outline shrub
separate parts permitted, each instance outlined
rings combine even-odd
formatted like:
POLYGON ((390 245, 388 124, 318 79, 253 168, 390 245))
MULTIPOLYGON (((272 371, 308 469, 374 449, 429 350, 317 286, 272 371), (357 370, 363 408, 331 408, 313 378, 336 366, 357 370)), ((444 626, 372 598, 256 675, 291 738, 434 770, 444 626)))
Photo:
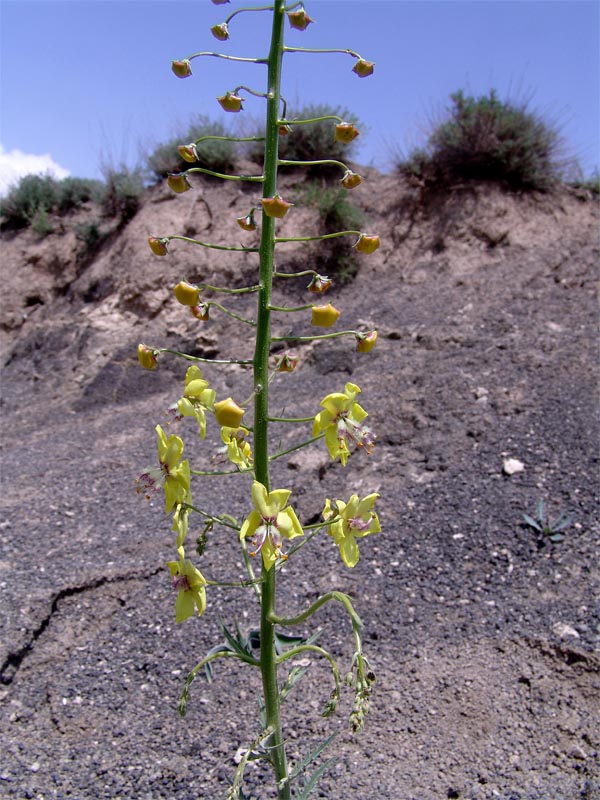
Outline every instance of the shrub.
POLYGON ((54 224, 45 208, 40 207, 35 213, 32 218, 30 224, 31 229, 42 239, 54 231, 54 224))
POLYGON ((74 230, 76 237, 82 244, 80 254, 80 258, 93 252, 99 247, 106 235, 101 230, 97 221, 91 221, 89 222, 76 225, 74 230))
POLYGON ((157 179, 162 179, 169 173, 180 172, 190 167, 197 166, 222 173, 231 172, 236 166, 236 154, 234 145, 231 141, 213 140, 202 141, 198 146, 198 162, 191 164, 182 159, 177 151, 177 146, 195 141, 203 136, 227 136, 228 132, 225 126, 218 122, 212 121, 204 115, 198 115, 192 119, 187 128, 182 129, 180 135, 166 143, 157 146, 147 159, 147 166, 157 179))
POLYGON ((106 215, 119 218, 125 223, 137 213, 144 188, 144 181, 141 169, 122 166, 118 168, 108 167, 104 168, 105 186, 104 195, 102 201, 102 207, 106 215))
MULTIPOLYGON (((345 230, 361 230, 364 220, 364 213, 348 201, 348 191, 342 188, 324 188, 320 183, 312 182, 305 186, 300 198, 300 203, 315 208, 318 212, 320 220, 319 234, 327 234, 345 230)), ((330 273, 335 276, 338 283, 345 283, 351 281, 358 271, 359 263, 352 246, 354 242, 349 236, 319 241, 312 263, 317 272, 330 273)))
MULTIPOLYGON (((304 125, 291 125, 292 131, 287 135, 279 138, 279 154, 282 159, 304 161, 331 159, 340 160, 346 162, 356 151, 358 139, 348 144, 334 140, 335 120, 326 120, 304 125)), ((326 116, 339 116, 345 121, 356 125, 364 135, 365 127, 356 116, 345 108, 323 104, 314 105, 310 104, 287 113, 287 119, 311 119, 326 116)), ((258 143, 249 148, 249 156, 258 163, 262 163, 264 151, 263 143, 258 143)), ((307 169, 307 175, 327 175, 339 172, 339 167, 332 168, 320 166, 307 169)))
POLYGON ((104 197, 105 187, 103 182, 99 180, 71 177, 67 177, 60 182, 57 186, 58 202, 58 209, 61 214, 77 208, 86 202, 90 201, 101 203, 104 197))
POLYGON ((424 148, 413 151, 407 159, 396 164, 400 174, 419 178, 426 183, 443 186, 459 181, 484 180, 500 182, 513 189, 548 190, 561 176, 565 164, 559 159, 562 143, 558 131, 527 107, 527 102, 518 103, 500 100, 493 89, 489 94, 477 97, 467 96, 461 91, 451 95, 451 103, 446 120, 433 129, 424 148))
POLYGON ((0 213, 5 219, 5 226, 12 228, 21 228, 29 226, 37 215, 51 211, 57 205, 58 195, 58 182, 49 175, 25 175, 16 186, 12 187, 7 196, 0 201, 0 213))

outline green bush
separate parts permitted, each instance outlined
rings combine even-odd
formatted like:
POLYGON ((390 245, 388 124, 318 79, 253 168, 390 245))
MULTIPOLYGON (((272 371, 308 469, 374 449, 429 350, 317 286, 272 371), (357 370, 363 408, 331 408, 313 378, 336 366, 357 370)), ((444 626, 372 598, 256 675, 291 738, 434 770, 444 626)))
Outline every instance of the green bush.
POLYGON ((77 208, 86 202, 91 201, 98 203, 102 202, 105 190, 105 186, 103 182, 99 180, 88 179, 72 177, 67 177, 57 184, 58 204, 58 209, 61 215, 77 208))
POLYGON ((102 202, 102 209, 107 216, 118 217, 124 222, 132 218, 139 209, 144 186, 144 179, 140 169, 123 166, 119 168, 108 167, 104 169, 105 187, 102 202))
MULTIPOLYGON (((291 133, 279 138, 279 154, 281 159, 304 161, 331 159, 346 162, 356 151, 358 140, 345 144, 334 139, 335 120, 326 120, 310 124, 291 125, 291 133)), ((337 116, 354 125, 364 134, 365 128, 357 117, 345 108, 321 104, 311 105, 287 112, 287 119, 311 119, 326 116, 337 116)), ((307 175, 312 176, 318 175, 325 176, 332 174, 339 174, 339 167, 320 166, 307 169, 307 175)), ((250 157, 259 164, 263 162, 264 146, 261 142, 248 148, 250 157)), ((257 130, 256 135, 261 135, 257 130)))
POLYGON ((54 231, 54 225, 46 209, 40 207, 35 213, 32 218, 30 224, 31 229, 42 239, 54 231))
MULTIPOLYGON (((319 215, 319 234, 328 234, 346 230, 362 230, 364 219, 364 213, 348 201, 348 191, 342 188, 327 188, 316 182, 310 182, 304 187, 298 202, 316 209, 319 215)), ((318 272, 335 276, 338 283, 347 283, 358 273, 359 261, 353 249, 354 238, 345 236, 320 241, 317 245, 311 263, 318 272)))
POLYGON ((489 94, 477 97, 467 96, 461 91, 452 94, 447 119, 433 129, 424 148, 412 151, 407 159, 397 164, 398 171, 403 175, 415 177, 430 185, 445 186, 459 181, 482 180, 500 182, 512 189, 547 190, 561 177, 564 164, 560 159, 562 140, 557 130, 538 115, 528 109, 526 102, 518 103, 500 100, 493 89, 489 94))
POLYGON ((4 218, 6 227, 17 229, 30 226, 35 217, 43 212, 48 213, 58 204, 58 182, 49 175, 27 175, 20 179, 17 185, 11 188, 7 196, 0 201, 0 213, 4 218))
POLYGON ((182 129, 180 134, 168 142, 157 146, 147 159, 147 165, 149 169, 157 179, 165 178, 168 173, 177 173, 191 167, 197 166, 217 172, 224 173, 232 171, 236 164, 236 155, 234 143, 220 140, 209 140, 201 142, 197 148, 199 160, 192 164, 182 159, 177 151, 177 146, 193 142, 203 136, 228 136, 228 130, 223 124, 213 121, 203 115, 198 115, 192 119, 187 128, 182 129))

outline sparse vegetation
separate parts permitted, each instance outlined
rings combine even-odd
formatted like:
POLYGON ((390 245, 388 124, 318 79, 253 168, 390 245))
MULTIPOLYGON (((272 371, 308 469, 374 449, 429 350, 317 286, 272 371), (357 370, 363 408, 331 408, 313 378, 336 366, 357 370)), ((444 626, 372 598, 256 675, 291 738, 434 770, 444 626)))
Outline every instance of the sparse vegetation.
POLYGON ((195 141, 204 136, 227 136, 228 132, 225 126, 219 122, 211 121, 207 116, 199 115, 193 118, 187 127, 182 129, 180 133, 168 142, 157 146, 147 159, 147 166, 156 179, 163 179, 170 173, 180 172, 192 166, 197 166, 221 173, 226 173, 234 169, 236 164, 236 155, 235 146, 231 141, 219 140, 207 140, 200 143, 197 149, 199 159, 193 165, 182 159, 177 150, 178 145, 184 145, 195 141))
POLYGON ((140 168, 130 168, 122 164, 119 168, 110 167, 104 169, 105 187, 101 205, 106 216, 118 217, 124 222, 130 220, 138 211, 144 187, 143 175, 140 168))
MULTIPOLYGON (((279 154, 281 158, 289 160, 308 161, 326 159, 334 159, 346 162, 356 150, 357 142, 344 143, 334 140, 333 130, 335 122, 331 120, 325 120, 314 123, 299 125, 290 124, 291 130, 287 135, 280 137, 279 154)), ((356 116, 345 108, 323 104, 304 106, 296 110, 288 111, 286 119, 311 119, 326 116, 338 116, 355 125, 365 134, 365 127, 356 116)), ((340 172, 338 167, 331 168, 321 165, 313 168, 307 167, 303 168, 306 174, 323 176, 340 172)), ((258 163, 262 163, 263 155, 263 143, 258 143, 249 148, 250 157, 258 163)))
POLYGON ((58 182, 49 175, 27 175, 22 178, 17 185, 10 190, 7 196, 0 201, 0 213, 4 219, 5 227, 17 229, 30 226, 37 217, 44 212, 48 213, 58 205, 58 182))
MULTIPOLYGON (((360 230, 364 222, 364 213, 349 201, 347 191, 342 188, 325 188, 318 182, 310 182, 304 187, 300 197, 300 203, 314 208, 318 211, 320 223, 319 234, 327 234, 342 230, 360 230)), ((317 272, 329 273, 335 276, 338 283, 348 283, 355 275, 360 265, 348 237, 341 237, 321 241, 314 257, 317 272)))
POLYGON ((514 190, 549 190, 561 177, 566 164, 561 158, 562 140, 557 128, 528 108, 528 103, 500 100, 493 89, 489 94, 476 97, 465 95, 461 90, 451 95, 451 105, 446 119, 432 130, 424 147, 411 152, 406 160, 399 160, 396 166, 401 174, 419 180, 425 185, 442 188, 457 182, 476 180, 496 181, 514 190))
POLYGON ((548 511, 544 500, 540 499, 537 505, 535 518, 525 513, 522 514, 525 524, 535 530, 539 535, 541 544, 547 538, 556 543, 562 541, 565 537, 564 530, 572 524, 573 520, 572 515, 560 513, 557 517, 552 518, 548 511))

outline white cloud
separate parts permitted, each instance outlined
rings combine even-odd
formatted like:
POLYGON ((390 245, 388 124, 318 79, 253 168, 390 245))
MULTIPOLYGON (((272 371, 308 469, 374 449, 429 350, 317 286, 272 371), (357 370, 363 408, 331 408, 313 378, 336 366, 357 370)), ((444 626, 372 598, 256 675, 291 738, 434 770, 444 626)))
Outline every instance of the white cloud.
POLYGON ((68 176, 69 172, 54 161, 50 154, 39 155, 27 154, 15 149, 7 153, 0 143, 0 196, 4 196, 12 184, 17 184, 20 178, 29 174, 49 174, 58 179, 62 179, 68 176))

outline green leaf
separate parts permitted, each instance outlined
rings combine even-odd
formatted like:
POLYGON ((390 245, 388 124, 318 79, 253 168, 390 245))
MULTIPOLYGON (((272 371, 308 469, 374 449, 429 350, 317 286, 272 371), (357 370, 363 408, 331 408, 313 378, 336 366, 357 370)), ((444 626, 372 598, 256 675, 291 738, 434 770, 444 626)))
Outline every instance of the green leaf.
POLYGON ((318 768, 314 772, 308 782, 304 786, 300 794, 298 795, 297 800, 306 800, 317 786, 318 782, 324 773, 336 762, 336 758, 332 757, 325 762, 318 768))
POLYGON ((523 513, 522 516, 526 524, 538 531, 538 532, 543 533, 543 530, 538 521, 533 518, 527 514, 523 513))
POLYGON ((279 693, 280 701, 283 702, 286 700, 289 693, 309 669, 308 667, 302 667, 296 666, 291 669, 284 684, 282 686, 279 693))
MULTIPOLYGON (((317 746, 313 751, 303 758, 290 774, 290 780, 293 780, 306 770, 306 767, 326 749, 338 734, 335 732, 317 746)), ((330 759, 331 761, 335 759, 330 759)))

